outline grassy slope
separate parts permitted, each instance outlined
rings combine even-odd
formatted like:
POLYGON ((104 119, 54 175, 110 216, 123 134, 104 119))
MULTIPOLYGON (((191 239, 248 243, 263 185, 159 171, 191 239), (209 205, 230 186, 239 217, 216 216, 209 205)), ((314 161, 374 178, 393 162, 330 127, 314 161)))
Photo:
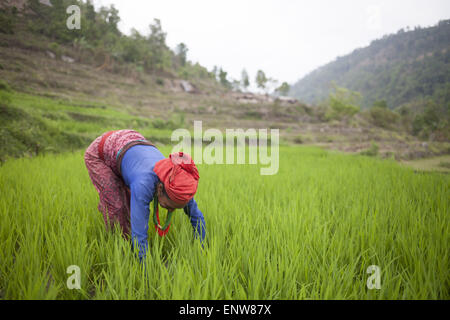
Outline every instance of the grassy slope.
MULTIPOLYGON (((396 158, 407 159, 448 153, 450 145, 448 142, 439 143, 431 142, 424 146, 422 142, 398 129, 391 130, 375 127, 359 116, 349 122, 334 121, 325 123, 311 117, 310 112, 301 105, 282 106, 271 103, 244 104, 235 99, 232 95, 211 79, 189 79, 200 90, 200 94, 190 94, 182 92, 175 79, 146 74, 130 68, 126 73, 114 73, 114 65, 98 71, 98 66, 104 63, 102 59, 98 65, 91 65, 78 61, 74 63, 66 63, 57 58, 52 60, 46 52, 50 46, 50 40, 21 31, 14 35, 0 35, 0 77, 10 85, 15 92, 28 94, 26 99, 21 94, 13 96, 13 106, 20 107, 23 100, 29 106, 35 103, 42 106, 42 103, 66 105, 72 106, 71 113, 89 113, 95 117, 98 111, 101 118, 105 111, 100 108, 85 108, 89 106, 104 107, 118 111, 118 120, 112 120, 118 125, 133 125, 132 121, 120 119, 134 116, 152 120, 150 127, 139 124, 133 128, 140 130, 147 130, 152 138, 156 133, 161 141, 167 142, 168 136, 159 135, 157 129, 170 129, 183 122, 182 126, 192 130, 193 120, 202 120, 204 128, 279 128, 283 142, 294 143, 320 144, 326 147, 351 152, 357 152, 369 148, 374 141, 379 145, 380 155, 386 157, 395 154, 396 158), (153 125, 154 120, 160 121, 153 125)), ((76 143, 64 147, 62 141, 56 149, 70 150, 87 145, 86 141, 109 127, 107 123, 102 123, 103 128, 95 133, 93 129, 100 126, 87 119, 68 115, 68 119, 58 119, 61 124, 65 122, 63 129, 85 131, 80 140, 69 138, 76 143), (72 126, 70 119, 76 123, 72 126)), ((77 58, 77 52, 74 48, 61 46, 62 54, 77 58)), ((36 153, 36 142, 13 153, 36 153)), ((57 112, 55 108, 47 113, 48 118, 53 116, 49 113, 57 112)))
POLYGON ((426 171, 440 171, 448 173, 450 173, 450 158, 449 154, 444 156, 434 157, 430 158, 407 161, 404 161, 403 163, 417 170, 426 171))
POLYGON ((127 112, 111 106, 107 106, 93 102, 88 104, 82 101, 57 99, 17 92, 0 90, 0 129, 1 135, 0 160, 4 161, 9 157, 16 157, 51 152, 59 152, 69 150, 77 150, 87 146, 96 137, 106 131, 125 128, 133 128, 140 131, 151 141, 165 143, 169 142, 171 130, 183 123, 169 122, 159 119, 151 119, 144 117, 131 115, 127 112))
MULTIPOLYGON (((449 176, 440 174, 418 174, 391 161, 339 154, 306 147, 281 147, 280 152, 280 169, 276 176, 260 176, 258 166, 240 165, 199 165, 201 179, 196 199, 205 216, 207 227, 207 245, 204 251, 193 239, 191 226, 182 212, 177 210, 168 238, 158 238, 150 224, 147 270, 141 270, 126 241, 118 233, 112 234, 105 231, 101 215, 97 210, 98 196, 90 181, 80 152, 10 161, 0 167, 0 261, 0 297, 9 299, 38 298, 100 299, 104 298, 139 299, 304 299, 313 298, 338 299, 449 299, 448 288, 449 181, 449 176), (68 290, 66 268, 71 265, 80 265, 82 290, 68 290), (366 270, 371 264, 381 267, 381 290, 368 290, 366 270)), ((168 147, 161 150, 168 155, 168 147)))

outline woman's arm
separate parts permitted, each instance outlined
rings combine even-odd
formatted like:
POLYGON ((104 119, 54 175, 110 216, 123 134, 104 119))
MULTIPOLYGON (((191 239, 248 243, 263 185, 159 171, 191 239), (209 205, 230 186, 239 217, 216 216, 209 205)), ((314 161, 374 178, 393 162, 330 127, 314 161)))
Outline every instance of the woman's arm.
POLYGON ((191 224, 194 230, 194 238, 197 238, 199 235, 201 238, 202 246, 206 233, 205 222, 203 214, 198 208, 197 204, 194 199, 193 197, 184 208, 183 207, 185 213, 189 216, 191 224))
POLYGON ((154 183, 151 181, 135 181, 130 186, 131 195, 130 204, 130 214, 132 245, 137 241, 139 252, 139 257, 141 261, 144 256, 145 257, 148 247, 148 233, 149 211, 149 203, 153 200, 154 188, 154 183))

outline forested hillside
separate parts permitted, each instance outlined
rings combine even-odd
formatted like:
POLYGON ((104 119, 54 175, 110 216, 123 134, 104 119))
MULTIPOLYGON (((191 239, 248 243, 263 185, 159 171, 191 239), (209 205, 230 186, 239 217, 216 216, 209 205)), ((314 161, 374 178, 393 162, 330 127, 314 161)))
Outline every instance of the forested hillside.
MULTIPOLYGON (((86 147, 96 137, 107 130, 134 127, 155 143, 169 144, 172 131, 178 128, 191 129, 195 120, 202 120, 204 128, 280 128, 280 143, 285 144, 317 144, 327 148, 369 155, 408 160, 448 154, 450 150, 448 63, 449 57, 449 22, 442 22, 434 28, 403 32, 373 42, 369 48, 357 50, 352 54, 314 72, 300 83, 313 83, 308 87, 300 87, 308 94, 299 97, 304 101, 315 101, 308 96, 321 94, 320 103, 308 105, 291 98, 280 99, 289 89, 288 83, 283 83, 274 96, 245 92, 249 85, 249 75, 243 71, 243 81, 230 81, 225 70, 216 67, 209 71, 202 65, 188 61, 188 44, 180 43, 174 48, 167 46, 164 25, 159 19, 149 19, 149 28, 141 34, 134 29, 129 36, 118 30, 120 15, 114 6, 94 8, 91 1, 69 0, 56 1, 20 0, 3 0, 0 4, 0 163, 10 158, 73 150, 86 147), (82 12, 80 30, 66 27, 70 15, 66 10, 76 3, 82 12), (403 56, 398 56, 398 37, 404 39, 403 56), (424 41, 411 40, 416 32, 423 34, 424 41), (390 75, 392 84, 378 78, 390 75), (370 91, 359 89, 364 84, 370 87, 370 91), (423 99, 416 94, 421 87, 423 99), (349 78, 354 84, 340 81, 349 78), (414 51, 409 46, 420 48, 414 51)), ((259 70, 255 81, 261 90, 272 79, 259 70)))
POLYGON ((30 47, 36 47, 40 50, 39 36, 43 38, 45 42, 49 39, 54 41, 50 44, 49 49, 58 56, 64 54, 64 46, 72 47, 70 56, 79 62, 96 64, 102 63, 104 68, 117 73, 146 72, 167 77, 215 79, 215 75, 198 64, 194 64, 187 60, 188 46, 181 42, 172 50, 166 43, 166 34, 159 19, 155 19, 149 22, 148 34, 142 34, 133 29, 130 36, 124 35, 118 28, 118 24, 121 20, 117 9, 112 5, 108 7, 103 6, 96 11, 91 1, 69 0, 52 1, 49 5, 44 5, 42 1, 36 0, 21 1, 8 0, 0 4, 0 33, 17 35, 23 42, 23 37, 20 33, 24 31, 30 32, 35 36, 27 39, 26 44, 30 47), (68 28, 66 23, 71 23, 67 9, 76 4, 83 14, 80 14, 79 28, 68 28))
POLYGON ((380 39, 374 41, 367 47, 354 50, 351 54, 338 58, 334 61, 317 69, 293 85, 290 94, 307 103, 319 103, 327 98, 334 82, 338 86, 362 93, 362 107, 371 107, 375 101, 384 100, 389 108, 393 109, 407 103, 430 98, 433 102, 448 109, 448 103, 450 99, 450 20, 445 20, 432 27, 426 28, 417 27, 413 30, 400 30, 395 34, 387 35, 380 39))

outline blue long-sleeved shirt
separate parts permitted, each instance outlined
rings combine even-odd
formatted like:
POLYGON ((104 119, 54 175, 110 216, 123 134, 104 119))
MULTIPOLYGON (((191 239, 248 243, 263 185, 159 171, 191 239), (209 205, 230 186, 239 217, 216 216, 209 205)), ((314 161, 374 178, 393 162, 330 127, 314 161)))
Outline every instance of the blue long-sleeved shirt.
MULTIPOLYGON (((153 199, 157 183, 159 179, 153 169, 156 162, 165 158, 161 152, 156 147, 145 145, 136 145, 127 150, 121 162, 121 171, 124 182, 130 189, 131 194, 130 205, 131 230, 132 242, 137 241, 139 248, 139 256, 141 259, 145 256, 148 247, 147 236, 149 217, 149 204, 153 199)), ((183 209, 189 217, 194 230, 194 236, 200 235, 203 243, 206 231, 204 218, 202 213, 198 208, 197 204, 193 197, 183 209)))

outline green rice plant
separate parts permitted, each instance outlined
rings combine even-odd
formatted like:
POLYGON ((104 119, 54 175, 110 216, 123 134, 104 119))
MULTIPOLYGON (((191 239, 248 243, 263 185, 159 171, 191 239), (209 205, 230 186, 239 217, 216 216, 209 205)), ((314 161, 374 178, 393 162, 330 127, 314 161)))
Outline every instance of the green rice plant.
MULTIPOLYGON (((148 253, 142 265, 131 248, 131 243, 122 237, 119 230, 106 231, 101 213, 97 211, 98 195, 90 181, 83 160, 83 151, 6 161, 0 168, 0 297, 6 299, 322 299, 449 299, 449 179, 448 175, 436 173, 417 173, 392 161, 355 155, 347 155, 303 146, 299 147, 280 147, 279 173, 271 176, 260 176, 260 165, 213 165, 199 164, 200 182, 195 198, 205 217, 207 232, 204 249, 194 237, 192 227, 182 210, 175 211, 170 232, 161 239, 150 224, 148 253), (367 287, 367 268, 372 265, 380 266, 381 274, 381 288, 372 290, 367 287), (68 289, 66 282, 69 276, 66 268, 75 264, 81 269, 81 289, 68 289)), ((163 147, 162 152, 167 156, 171 148, 163 147)))

